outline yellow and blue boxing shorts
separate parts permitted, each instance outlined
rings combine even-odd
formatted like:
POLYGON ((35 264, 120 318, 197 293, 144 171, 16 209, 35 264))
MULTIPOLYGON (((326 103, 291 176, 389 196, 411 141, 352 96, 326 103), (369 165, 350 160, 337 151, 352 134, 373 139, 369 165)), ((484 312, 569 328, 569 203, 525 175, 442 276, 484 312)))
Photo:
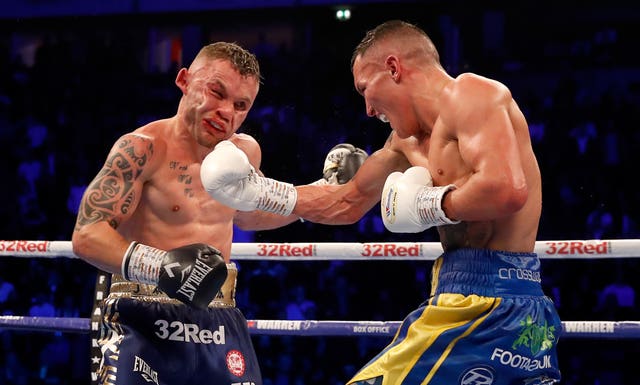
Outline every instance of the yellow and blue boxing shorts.
POLYGON ((541 288, 540 261, 535 253, 518 253, 478 249, 460 249, 443 253, 434 263, 432 274, 432 291, 429 299, 405 318, 391 343, 359 371, 347 384, 354 385, 540 385, 559 383, 560 377, 556 348, 561 328, 561 322, 551 299, 545 296, 541 288))

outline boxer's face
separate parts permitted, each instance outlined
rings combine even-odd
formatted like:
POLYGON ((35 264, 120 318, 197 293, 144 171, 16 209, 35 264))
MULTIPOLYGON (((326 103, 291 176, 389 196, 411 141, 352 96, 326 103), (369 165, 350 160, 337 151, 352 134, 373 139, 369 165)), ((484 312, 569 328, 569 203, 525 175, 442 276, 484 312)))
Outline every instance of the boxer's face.
POLYGON ((404 124, 403 126, 402 114, 397 113, 402 96, 399 92, 401 91, 394 79, 392 71, 379 60, 375 57, 366 56, 358 56, 354 62, 353 69, 354 85, 357 91, 364 97, 367 116, 375 117, 384 122, 390 124, 391 128, 397 132, 400 137, 405 137, 409 135, 403 135, 404 124))
POLYGON ((206 59, 194 63, 184 75, 186 87, 183 88, 186 115, 193 134, 199 144, 209 147, 213 147, 219 142, 230 138, 238 129, 245 119, 256 98, 259 88, 259 81, 254 77, 242 76, 228 61, 219 59, 206 59))

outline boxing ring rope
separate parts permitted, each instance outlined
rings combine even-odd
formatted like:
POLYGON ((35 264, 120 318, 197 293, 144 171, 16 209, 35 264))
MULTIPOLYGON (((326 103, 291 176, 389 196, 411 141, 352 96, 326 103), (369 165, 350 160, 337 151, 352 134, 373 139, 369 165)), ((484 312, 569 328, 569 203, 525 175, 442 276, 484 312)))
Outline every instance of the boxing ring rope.
MULTIPOLYGON (((357 243, 327 243, 233 243, 231 251, 234 260, 302 260, 306 261, 319 260, 435 260, 443 251, 440 243, 436 242, 357 243)), ((640 240, 632 239, 622 239, 618 240, 572 240, 536 241, 534 252, 541 258, 572 259, 633 258, 640 258, 640 240)), ((73 253, 70 241, 18 240, 0 240, 0 256, 56 258, 60 257, 79 258, 73 253)))
MULTIPOLYGON (((248 320, 247 324, 251 334, 258 335, 321 336, 349 336, 390 337, 394 335, 402 321, 339 321, 297 320, 248 320)), ((640 321, 563 321, 562 338, 635 339, 640 339, 640 321)), ((98 329, 98 324, 93 322, 88 318, 38 317, 14 316, 0 316, 0 328, 29 331, 87 333, 98 329)))
MULTIPOLYGON (((232 248, 233 260, 291 260, 295 261, 332 260, 435 260, 443 251, 439 242, 398 242, 394 243, 233 243, 232 248)), ((260 335, 331 336, 393 336, 400 325, 400 321, 259 320, 258 320, 247 320, 250 333, 260 335)), ((565 240, 536 242, 534 251, 540 258, 569 259, 640 258, 640 240, 624 239, 620 240, 565 240)), ((640 339, 640 321, 563 321, 561 335, 565 338, 609 338, 640 339)), ((98 328, 98 324, 87 318, 0 316, 0 328, 20 330, 87 333, 98 328)), ((5 240, 0 242, 0 257, 38 257, 55 258, 60 257, 79 258, 72 252, 71 241, 5 240)))

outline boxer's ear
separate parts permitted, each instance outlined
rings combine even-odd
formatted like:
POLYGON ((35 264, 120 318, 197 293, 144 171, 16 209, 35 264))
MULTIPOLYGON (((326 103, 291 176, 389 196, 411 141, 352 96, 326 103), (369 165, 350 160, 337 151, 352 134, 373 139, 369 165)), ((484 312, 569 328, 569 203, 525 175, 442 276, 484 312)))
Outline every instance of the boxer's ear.
POLYGON ((189 73, 187 69, 186 68, 181 68, 176 76, 175 83, 182 92, 184 94, 186 94, 186 90, 187 86, 189 73))
POLYGON ((398 82, 400 78, 401 72, 401 67, 398 58, 394 55, 390 55, 386 58, 385 62, 385 66, 390 75, 394 82, 398 82))

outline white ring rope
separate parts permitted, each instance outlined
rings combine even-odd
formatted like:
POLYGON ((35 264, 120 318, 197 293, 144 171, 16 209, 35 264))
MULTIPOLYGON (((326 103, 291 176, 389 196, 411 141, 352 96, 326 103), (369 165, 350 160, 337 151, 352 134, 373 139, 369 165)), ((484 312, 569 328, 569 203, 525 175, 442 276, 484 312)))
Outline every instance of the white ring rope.
MULTIPOLYGON (((231 253, 234 260, 242 260, 331 260, 434 260, 444 252, 439 242, 356 243, 325 243, 233 243, 231 253)), ((540 241, 536 242, 534 251, 541 258, 570 259, 640 258, 640 239, 621 239, 619 240, 572 240, 540 241)), ((0 256, 29 257, 42 257, 55 258, 60 257, 79 258, 73 253, 71 241, 17 240, 0 240, 0 256)))

